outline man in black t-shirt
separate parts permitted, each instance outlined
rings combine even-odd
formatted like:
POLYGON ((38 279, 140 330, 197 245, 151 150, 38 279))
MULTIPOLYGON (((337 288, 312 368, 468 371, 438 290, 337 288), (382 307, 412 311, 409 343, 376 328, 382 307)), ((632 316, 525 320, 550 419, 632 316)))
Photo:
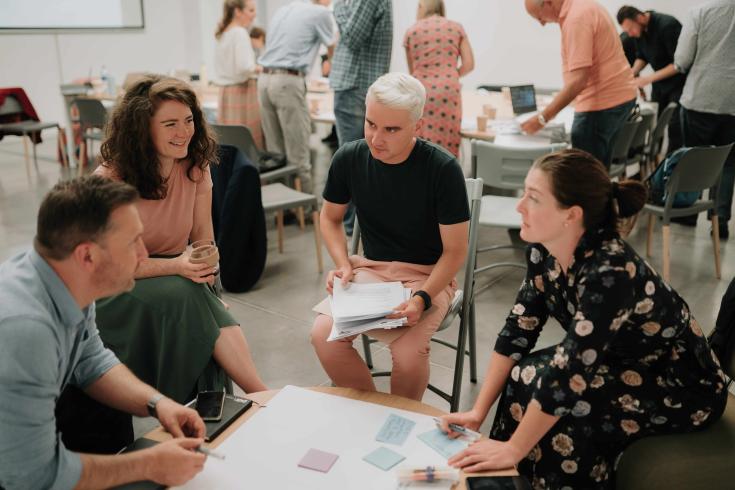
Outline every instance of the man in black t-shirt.
MULTIPOLYGON (((456 289, 454 277, 466 257, 469 220, 469 209, 463 174, 455 158, 444 149, 415 137, 422 124, 425 89, 419 81, 407 74, 389 73, 379 78, 368 90, 366 100, 365 138, 343 145, 334 156, 323 195, 324 203, 321 212, 321 230, 325 244, 337 268, 328 273, 326 290, 331 294, 334 280, 364 282, 399 281, 413 290, 411 299, 399 305, 389 318, 407 317, 406 326, 390 330, 372 330, 369 335, 390 345, 393 362, 391 393, 418 400, 422 398, 429 378, 429 341, 443 319, 456 289), (365 257, 348 257, 346 240, 342 227, 342 220, 350 200, 354 203, 361 231, 365 257)), ((311 335, 312 343, 323 366, 335 385, 371 391, 376 390, 369 370, 352 345, 355 337, 327 342, 333 324, 329 310, 323 301, 317 308, 322 314, 317 317, 311 335)))
MULTIPOLYGON (((679 102, 686 79, 674 66, 674 56, 682 26, 677 19, 672 16, 653 11, 643 12, 633 6, 623 6, 618 10, 617 19, 622 28, 636 43, 636 59, 632 66, 639 87, 644 87, 652 83, 651 99, 658 103, 659 115, 670 102, 679 102), (645 76, 638 75, 649 63, 655 72, 645 76)), ((681 147, 683 139, 678 106, 668 126, 669 141, 667 155, 681 147)))

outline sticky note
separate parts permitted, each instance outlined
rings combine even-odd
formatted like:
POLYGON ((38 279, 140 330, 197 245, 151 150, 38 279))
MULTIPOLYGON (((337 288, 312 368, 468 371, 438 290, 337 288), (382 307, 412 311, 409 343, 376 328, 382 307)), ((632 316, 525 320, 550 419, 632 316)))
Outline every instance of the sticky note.
POLYGON ((380 447, 362 458, 366 461, 385 471, 388 470, 405 459, 405 457, 386 447, 380 447))
POLYGON ((300 467, 310 469, 326 473, 329 471, 338 458, 340 456, 315 449, 310 449, 297 465, 300 467))
POLYGON ((404 443, 413 427, 415 426, 415 422, 406 418, 391 413, 390 415, 380 430, 376 437, 376 441, 399 445, 404 443))
POLYGON ((460 439, 450 439, 445 433, 438 429, 433 429, 429 431, 421 434, 418 437, 418 438, 447 459, 468 447, 468 443, 460 439))

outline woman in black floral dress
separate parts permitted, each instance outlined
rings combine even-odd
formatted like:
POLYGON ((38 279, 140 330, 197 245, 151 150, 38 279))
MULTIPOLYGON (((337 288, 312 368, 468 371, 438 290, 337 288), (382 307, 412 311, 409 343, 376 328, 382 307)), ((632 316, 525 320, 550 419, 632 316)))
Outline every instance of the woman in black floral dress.
POLYGON ((632 442, 647 435, 694 431, 704 428, 721 417, 726 401, 725 378, 686 302, 616 233, 618 218, 632 216, 642 208, 646 191, 638 182, 611 183, 603 165, 583 151, 567 150, 547 155, 535 163, 526 178, 524 194, 517 208, 523 219, 521 237, 530 244, 527 250, 527 275, 495 346, 482 389, 472 411, 445 416, 444 429, 451 421, 477 430, 497 398, 502 394, 490 440, 477 442, 448 462, 469 472, 514 466, 538 488, 614 488, 614 470, 621 452, 632 442), (530 353, 549 316, 555 318, 567 333, 560 344, 530 353))

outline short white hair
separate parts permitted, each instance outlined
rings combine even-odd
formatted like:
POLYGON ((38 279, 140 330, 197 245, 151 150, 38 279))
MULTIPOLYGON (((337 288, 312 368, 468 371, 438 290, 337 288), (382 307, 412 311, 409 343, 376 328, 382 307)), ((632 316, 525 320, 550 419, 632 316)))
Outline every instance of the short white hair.
POLYGON ((404 73, 392 72, 394 73, 388 73, 378 78, 370 87, 367 92, 366 100, 372 97, 377 102, 390 108, 406 110, 410 112, 411 120, 418 121, 422 116, 426 98, 426 89, 420 81, 411 75, 404 73))

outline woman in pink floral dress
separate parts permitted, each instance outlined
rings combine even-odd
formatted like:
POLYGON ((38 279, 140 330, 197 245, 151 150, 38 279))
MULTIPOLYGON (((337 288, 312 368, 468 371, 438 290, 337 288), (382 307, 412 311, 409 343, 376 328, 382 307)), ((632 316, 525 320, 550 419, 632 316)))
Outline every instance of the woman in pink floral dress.
POLYGON ((471 46, 462 25, 456 22, 446 19, 443 0, 420 0, 417 15, 418 20, 406 33, 404 40, 409 70, 411 74, 423 83, 427 91, 427 98, 424 114, 424 123, 419 136, 441 146, 457 156, 459 152, 462 111, 460 78, 474 69, 474 60, 471 46))

